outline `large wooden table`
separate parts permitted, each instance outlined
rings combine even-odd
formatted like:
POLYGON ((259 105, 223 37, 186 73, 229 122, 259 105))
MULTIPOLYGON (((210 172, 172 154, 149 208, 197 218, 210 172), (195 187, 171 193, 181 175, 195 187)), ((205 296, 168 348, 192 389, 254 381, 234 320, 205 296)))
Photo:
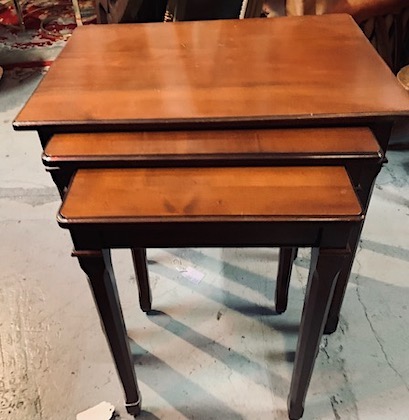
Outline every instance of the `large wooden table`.
POLYGON ((187 129, 212 126, 237 127, 261 125, 265 127, 334 124, 363 124, 392 121, 398 115, 408 115, 408 97, 352 19, 346 15, 267 19, 251 19, 240 21, 217 21, 181 22, 173 24, 112 25, 86 26, 77 29, 41 84, 14 122, 15 129, 34 129, 43 132, 89 130, 187 129))
MULTIPOLYGON (((15 130, 37 130, 44 148, 55 133, 62 133, 173 130, 234 130, 248 128, 261 129, 319 127, 369 127, 377 138, 382 151, 386 152, 392 126, 397 119, 409 116, 409 97, 350 17, 346 15, 329 15, 286 18, 129 25, 103 25, 78 28, 46 76, 14 122, 15 130)), ((350 236, 351 257, 338 279, 337 287, 327 320, 326 332, 334 331, 339 318, 339 312, 363 224, 350 236)), ((368 207, 377 168, 362 168, 359 197, 365 213, 368 207)))
MULTIPOLYGON (((289 18, 186 22, 159 24, 83 26, 77 29, 47 75, 14 122, 15 130, 37 130, 44 148, 53 134, 78 132, 206 129, 345 126, 360 125, 370 127, 385 153, 391 129, 397 118, 409 115, 409 97, 349 15, 327 15, 289 18)), ((352 257, 350 263, 341 275, 326 327, 327 332, 335 331, 344 292, 353 262, 352 257)), ((374 173, 368 173, 362 177, 363 207, 368 206, 374 173)), ((350 242, 353 256, 360 236, 358 231, 350 242)))

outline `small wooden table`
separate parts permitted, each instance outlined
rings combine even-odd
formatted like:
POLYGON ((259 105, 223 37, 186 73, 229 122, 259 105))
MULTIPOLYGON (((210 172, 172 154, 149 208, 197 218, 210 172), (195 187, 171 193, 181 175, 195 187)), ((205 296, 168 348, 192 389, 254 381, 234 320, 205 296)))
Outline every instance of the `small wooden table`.
MULTIPOLYGON (((370 127, 382 149, 386 151, 392 126, 398 118, 409 116, 409 97, 349 15, 327 15, 233 21, 180 22, 168 24, 112 25, 90 26, 78 28, 42 82, 14 122, 15 130, 37 130, 44 148, 55 133, 175 130, 193 130, 263 128, 347 127, 356 126, 370 127)), ((327 332, 335 331, 344 294, 363 225, 363 221, 349 238, 351 257, 339 276, 326 327, 327 332)), ((360 198, 365 215, 378 167, 361 168, 360 198)))

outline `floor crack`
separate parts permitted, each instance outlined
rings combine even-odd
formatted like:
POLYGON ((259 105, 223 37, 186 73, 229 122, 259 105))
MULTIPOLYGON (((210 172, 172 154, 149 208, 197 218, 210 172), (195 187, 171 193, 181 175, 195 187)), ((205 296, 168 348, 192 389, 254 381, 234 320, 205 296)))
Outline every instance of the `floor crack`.
POLYGON ((320 347, 320 349, 326 356, 327 360, 330 360, 330 357, 327 349, 328 345, 328 337, 323 337, 322 339, 322 343, 320 347))
MULTIPOLYGON (((344 358, 342 357, 343 345, 340 344, 334 348, 330 346, 331 340, 330 342, 326 336, 324 339, 324 348, 322 348, 323 352, 327 355, 327 359, 326 363, 330 364, 332 368, 336 367, 338 371, 342 374, 344 384, 338 391, 338 392, 330 397, 330 402, 335 420, 343 419, 343 412, 347 412, 351 415, 347 418, 359 419, 358 409, 356 397, 353 391, 353 389, 348 377, 344 358)), ((342 337, 340 337, 341 341, 342 337)))
MULTIPOLYGON (((355 274, 356 293, 358 300, 363 309, 365 317, 372 332, 377 342, 385 360, 387 364, 391 369, 400 379, 403 384, 409 393, 409 386, 402 375, 399 372, 393 365, 389 358, 387 353, 384 347, 381 339, 375 329, 368 313, 368 310, 362 298, 360 288, 359 274, 360 272, 361 266, 357 258, 355 258, 358 268, 356 275, 355 274)), ((358 248, 356 256, 358 256, 358 253, 363 249, 360 247, 358 248)))
POLYGON ((401 187, 405 185, 405 181, 400 178, 394 173, 393 168, 388 165, 384 165, 382 169, 384 171, 388 173, 388 174, 391 178, 391 182, 386 183, 386 185, 390 184, 394 185, 398 187, 401 187))
POLYGON ((335 420, 340 420, 341 418, 341 417, 338 412, 336 406, 338 405, 338 401, 337 401, 335 396, 331 396, 330 399, 330 401, 331 405, 335 420))

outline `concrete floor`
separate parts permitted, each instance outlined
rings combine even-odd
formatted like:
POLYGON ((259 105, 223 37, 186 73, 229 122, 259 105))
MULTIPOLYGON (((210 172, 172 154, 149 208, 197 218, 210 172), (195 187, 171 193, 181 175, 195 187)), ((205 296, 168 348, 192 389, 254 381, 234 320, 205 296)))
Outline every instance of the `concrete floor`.
MULTIPOLYGON (((114 263, 143 399, 143 419, 286 419, 286 405, 309 258, 308 250, 302 250, 293 273, 289 307, 285 315, 275 316, 273 298, 277 262, 277 249, 171 249, 149 251, 150 272, 156 316, 145 317, 138 307, 135 280, 128 251, 114 252, 114 263)), ((35 133, 13 132, 11 122, 42 76, 39 72, 26 71, 21 74, 7 72, 0 84, 0 244, 1 266, 0 309, 0 420, 74 419, 77 413, 104 400, 114 404, 123 419, 130 418, 124 412, 122 395, 114 367, 102 333, 86 280, 75 259, 70 257, 71 242, 67 232, 60 229, 55 220, 59 199, 50 177, 43 169, 40 158, 41 148, 35 133)), ((306 403, 304 419, 409 419, 409 331, 408 327, 409 305, 409 155, 407 151, 390 151, 388 164, 379 176, 342 312, 342 319, 337 332, 323 340, 306 403)), ((402 138, 409 132, 403 129, 402 138)))

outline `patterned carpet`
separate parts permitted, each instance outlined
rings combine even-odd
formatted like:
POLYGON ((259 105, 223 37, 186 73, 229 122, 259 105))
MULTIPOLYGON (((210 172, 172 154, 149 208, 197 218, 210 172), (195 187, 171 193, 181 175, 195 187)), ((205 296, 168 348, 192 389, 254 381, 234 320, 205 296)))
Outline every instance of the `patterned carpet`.
MULTIPOLYGON (((0 0, 0 65, 7 70, 16 66, 23 67, 37 67, 47 66, 55 59, 76 26, 72 4, 69 0, 30 0, 26 1, 20 0, 24 24, 24 29, 19 24, 19 19, 12 1, 0 0)), ((96 22, 95 8, 92 0, 79 0, 81 17, 84 24, 96 22)))

